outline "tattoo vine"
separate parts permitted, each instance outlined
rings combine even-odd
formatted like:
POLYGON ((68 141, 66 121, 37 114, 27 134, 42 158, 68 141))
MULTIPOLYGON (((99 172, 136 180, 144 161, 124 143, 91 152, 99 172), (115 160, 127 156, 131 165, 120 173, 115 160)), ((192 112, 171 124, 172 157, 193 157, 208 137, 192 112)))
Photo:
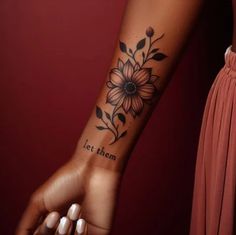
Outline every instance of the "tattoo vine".
POLYGON ((113 139, 110 143, 110 145, 114 143, 127 134, 127 130, 120 130, 120 123, 123 127, 126 123, 126 115, 129 114, 134 118, 142 113, 145 103, 150 104, 153 99, 158 93, 157 89, 154 84, 156 80, 160 78, 159 76, 152 73, 152 67, 146 67, 146 63, 152 60, 157 61, 161 61, 168 56, 161 52, 160 53, 159 48, 155 47, 156 42, 163 38, 164 34, 153 40, 154 32, 153 27, 148 27, 146 30, 146 37, 140 40, 136 45, 135 51, 130 48, 127 48, 126 44, 120 41, 119 44, 120 50, 129 57, 125 62, 118 58, 117 67, 110 69, 109 78, 105 85, 109 88, 109 92, 107 93, 106 102, 113 106, 113 111, 109 113, 96 106, 96 116, 102 123, 96 127, 99 131, 106 130, 110 131, 113 136, 113 139), (141 52, 141 59, 137 60, 137 52, 141 52), (147 50, 143 49, 147 43, 147 50))

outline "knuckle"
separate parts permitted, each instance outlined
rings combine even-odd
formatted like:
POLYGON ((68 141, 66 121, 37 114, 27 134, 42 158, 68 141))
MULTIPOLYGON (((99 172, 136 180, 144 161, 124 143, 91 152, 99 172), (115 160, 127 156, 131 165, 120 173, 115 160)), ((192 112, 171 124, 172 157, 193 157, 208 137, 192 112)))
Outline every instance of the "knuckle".
POLYGON ((31 196, 29 200, 29 204, 37 205, 39 203, 40 199, 40 197, 38 193, 36 192, 34 192, 31 196))
POLYGON ((34 207, 37 208, 38 211, 46 211, 46 207, 44 202, 44 198, 43 198, 42 194, 36 191, 37 192, 35 192, 31 195, 29 204, 34 207))

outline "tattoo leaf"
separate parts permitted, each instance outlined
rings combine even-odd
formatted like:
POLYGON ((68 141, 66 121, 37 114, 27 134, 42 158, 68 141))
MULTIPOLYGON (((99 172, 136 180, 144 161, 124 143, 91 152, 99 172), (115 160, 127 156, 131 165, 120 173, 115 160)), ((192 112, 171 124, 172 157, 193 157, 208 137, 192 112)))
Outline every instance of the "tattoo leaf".
POLYGON ((136 63, 134 67, 134 71, 136 71, 140 69, 140 67, 139 63, 136 63))
POLYGON ((105 114, 107 118, 107 119, 111 120, 111 117, 109 113, 105 112, 105 114))
POLYGON ((102 119, 103 114, 101 108, 97 106, 96 107, 96 114, 97 118, 102 119))
POLYGON ((145 46, 146 38, 145 38, 141 40, 137 43, 136 49, 139 50, 143 48, 145 46))
POLYGON ((157 53, 153 55, 152 59, 157 60, 155 61, 160 61, 166 58, 167 56, 165 54, 161 53, 157 53))
POLYGON ((160 48, 156 48, 154 49, 149 53, 156 53, 159 49, 160 48))
POLYGON ((120 136, 120 138, 125 136, 127 134, 127 130, 123 132, 120 136))
POLYGON ((132 55, 133 53, 132 49, 129 49, 129 51, 132 55))
POLYGON ((145 54, 146 53, 142 52, 142 57, 145 58, 145 54))
POLYGON ((96 127, 98 130, 102 130, 107 129, 106 127, 100 126, 96 126, 96 127))
POLYGON ((125 53, 127 52, 127 48, 126 44, 120 41, 119 46, 120 44, 120 50, 125 53))
POLYGON ((124 124, 125 124, 126 120, 125 116, 123 115, 125 114, 119 113, 117 114, 120 121, 124 124))

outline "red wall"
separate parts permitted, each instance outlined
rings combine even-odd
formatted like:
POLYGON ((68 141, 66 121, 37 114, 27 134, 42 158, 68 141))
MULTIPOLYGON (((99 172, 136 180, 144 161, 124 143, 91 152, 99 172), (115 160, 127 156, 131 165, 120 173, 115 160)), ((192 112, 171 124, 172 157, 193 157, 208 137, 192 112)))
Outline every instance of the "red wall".
MULTIPOLYGON (((1 163, 0 167, 1 189, 1 234, 11 235, 31 193, 61 165, 71 156, 79 136, 94 104, 99 88, 98 84, 102 84, 111 58, 126 0, 95 1, 91 0, 83 1, 31 1, 1 0, 0 6, 0 143, 1 163)), ((205 14, 190 43, 168 87, 138 143, 127 168, 122 186, 118 210, 114 227, 114 235, 148 234, 187 235, 189 229, 195 160, 202 113, 207 93, 217 71, 223 63, 223 53, 229 42, 229 36, 224 37, 220 30, 231 29, 227 25, 229 4, 218 5, 209 13, 205 14)))

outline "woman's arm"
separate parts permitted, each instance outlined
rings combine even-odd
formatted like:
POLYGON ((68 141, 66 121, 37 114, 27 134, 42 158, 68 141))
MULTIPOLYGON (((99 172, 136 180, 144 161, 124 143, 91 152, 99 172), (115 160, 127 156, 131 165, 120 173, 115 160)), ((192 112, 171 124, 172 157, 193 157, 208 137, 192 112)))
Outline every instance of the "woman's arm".
MULTIPOLYGON (((132 149, 140 133, 143 129, 154 107, 167 85, 175 64, 179 61, 179 56, 187 41, 190 32, 193 28, 203 1, 201 0, 130 0, 127 6, 113 59, 104 85, 99 96, 93 111, 80 139, 74 156, 87 163, 118 171, 123 170, 132 149)), ((94 79, 94 85, 96 85, 96 79, 94 79)))
MULTIPOLYGON (((90 117, 79 141, 73 157, 40 187, 32 196, 19 224, 17 231, 18 235, 32 234, 38 223, 47 213, 55 210, 63 214, 71 203, 79 203, 82 207, 82 215, 88 223, 88 233, 93 235, 100 234, 109 234, 111 228, 117 194, 121 177, 129 157, 131 151, 134 146, 139 135, 143 129, 154 107, 164 90, 183 49, 199 15, 203 0, 129 0, 127 5, 113 58, 103 87, 90 117)), ((97 85, 95 77, 93 85, 97 85)))

